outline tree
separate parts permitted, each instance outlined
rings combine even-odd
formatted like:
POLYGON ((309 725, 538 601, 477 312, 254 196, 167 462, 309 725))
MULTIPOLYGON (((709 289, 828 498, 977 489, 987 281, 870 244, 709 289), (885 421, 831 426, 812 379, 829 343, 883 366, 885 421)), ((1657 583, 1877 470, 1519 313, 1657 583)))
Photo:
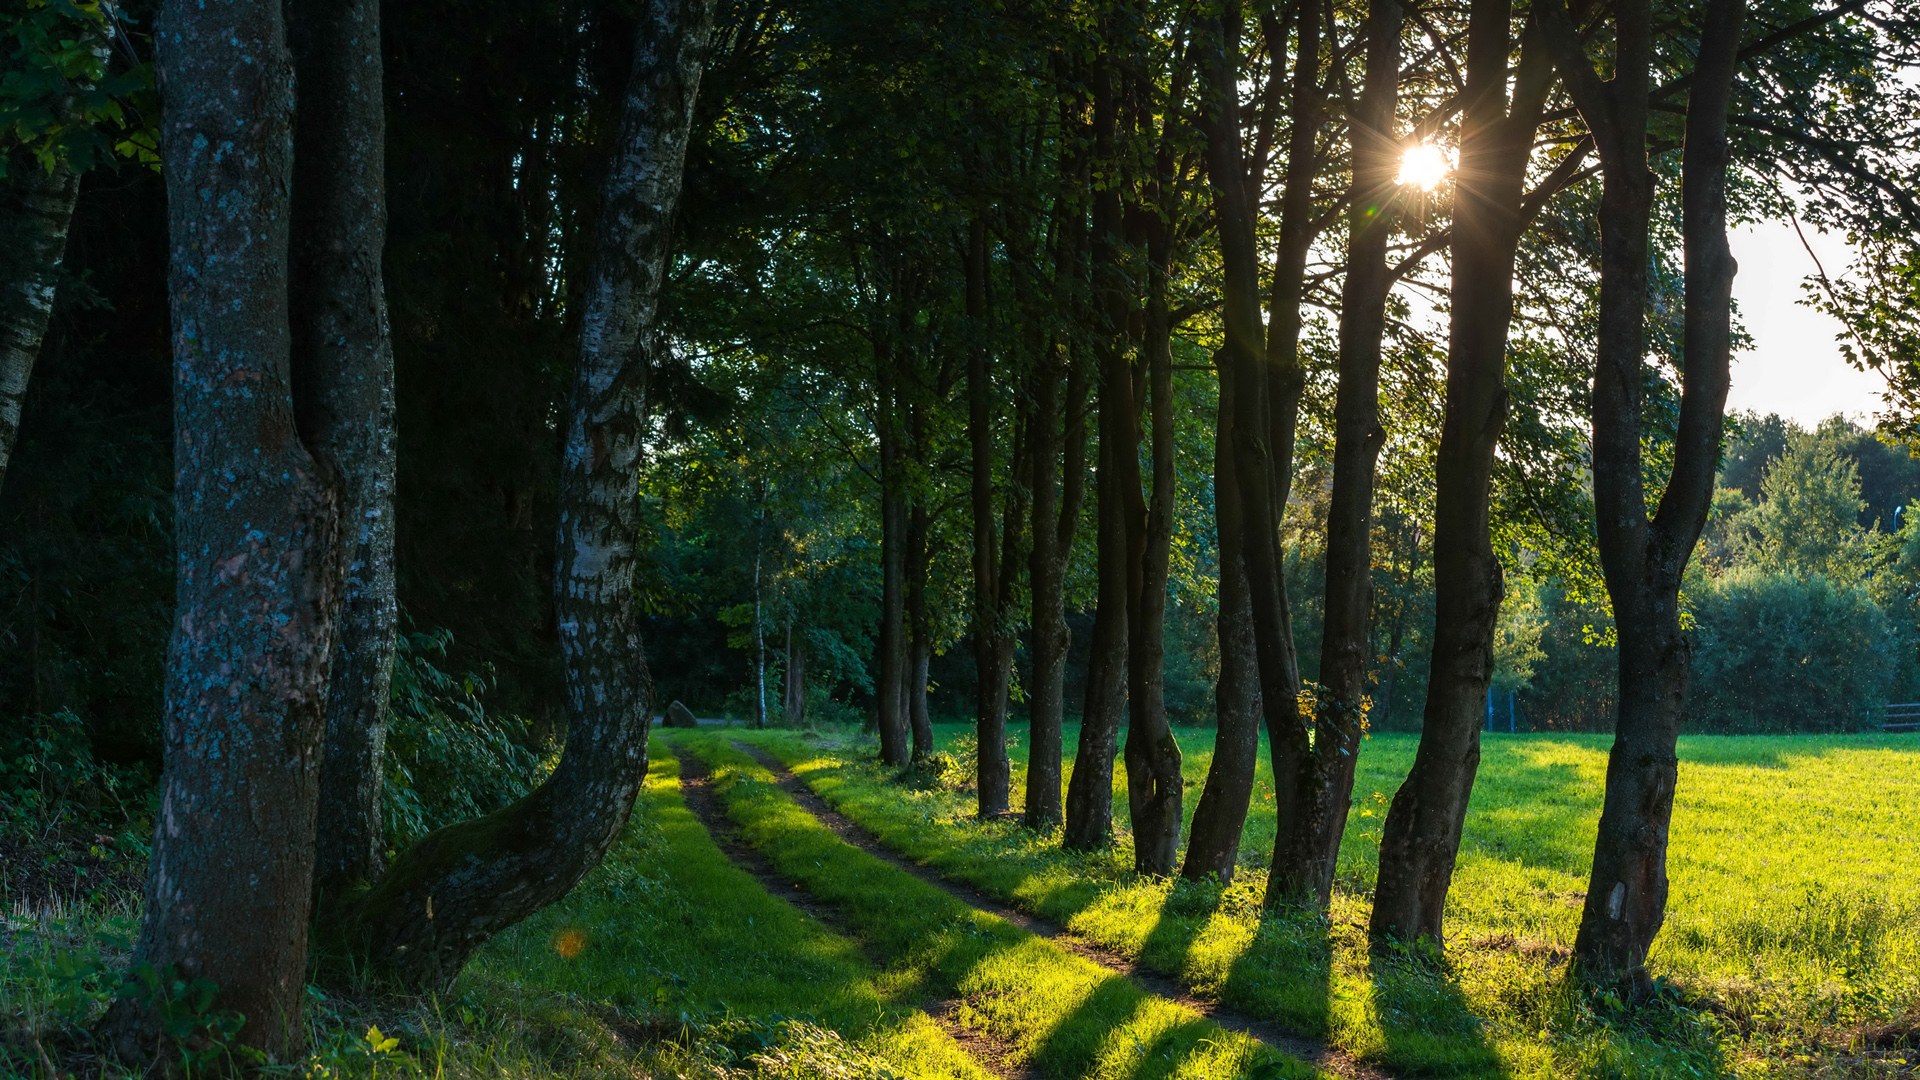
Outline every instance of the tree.
POLYGON ((640 637, 641 610, 635 587, 636 496, 644 435, 644 372, 658 349, 656 319, 714 6, 711 0, 653 0, 640 12, 619 140, 607 176, 596 249, 585 297, 560 490, 554 587, 567 692, 568 735, 556 770, 532 795, 486 817, 440 830, 402 854, 353 914, 354 930, 373 965, 411 986, 444 983, 486 939, 567 893, 602 857, 624 826, 646 771, 652 688, 640 637))
POLYGON ((1405 12, 1399 0, 1370 0, 1363 30, 1366 56, 1364 82, 1352 118, 1353 166, 1347 209, 1349 231, 1340 312, 1332 491, 1327 518, 1327 574, 1319 682, 1315 690, 1311 738, 1305 724, 1294 723, 1276 749, 1276 768, 1277 840, 1269 875, 1267 903, 1301 901, 1323 909, 1329 904, 1338 849, 1348 812, 1359 746, 1366 722, 1365 675, 1371 619, 1371 549, 1373 500, 1378 453, 1385 440, 1378 409, 1379 372, 1388 295, 1393 283, 1387 252, 1397 214, 1392 209, 1400 152, 1394 131, 1401 65, 1401 33, 1405 12))
POLYGON ((315 889, 322 896, 341 893, 375 878, 384 866, 381 791, 386 720, 398 608, 394 582, 395 375, 382 270, 386 231, 385 134, 379 6, 375 0, 334 4, 296 4, 290 10, 289 36, 296 68, 297 114, 293 216, 293 367, 302 429, 340 492, 344 575, 334 622, 334 651, 329 674, 315 871, 315 889))
MULTIPOLYGON (((254 0, 165 4, 156 29, 164 89, 161 149, 168 187, 175 410, 177 609, 166 679, 165 768, 145 906, 132 970, 160 986, 177 979, 212 983, 214 1007, 244 1016, 239 1041, 281 1059, 300 1047, 324 701, 336 587, 336 503, 295 426, 287 294, 294 86, 279 4, 254 0)), ((164 992, 119 999, 103 1021, 116 1047, 129 1059, 152 1060, 164 1031, 164 992)))
POLYGON ((1602 167, 1600 308, 1592 418, 1594 491, 1600 554, 1619 636, 1619 709, 1591 878, 1575 948, 1576 965, 1592 980, 1626 986, 1636 996, 1651 991, 1645 956, 1664 919, 1667 893, 1666 849, 1677 770, 1676 743, 1687 689, 1688 649, 1680 623, 1679 586, 1711 505, 1730 375, 1732 259, 1726 235, 1729 115, 1745 14, 1745 0, 1707 0, 1686 110, 1681 177, 1682 230, 1686 275, 1681 354, 1681 401, 1670 477, 1652 515, 1645 490, 1643 410, 1647 293, 1654 177, 1647 155, 1654 34, 1651 0, 1613 0, 1614 75, 1605 81, 1594 69, 1563 2, 1547 0, 1538 16, 1576 106, 1592 132, 1602 167))
POLYGON ((1480 710, 1494 672, 1495 633, 1503 590, 1502 571, 1492 545, 1492 478, 1507 409, 1506 366, 1517 250, 1526 221, 1521 200, 1526 174, 1550 83, 1551 68, 1537 34, 1530 32, 1509 99, 1512 5, 1506 0, 1475 0, 1469 15, 1467 77, 1452 221, 1452 287, 1443 429, 1434 467, 1437 485, 1434 548, 1435 631, 1421 739, 1412 770, 1398 791, 1383 828, 1380 868, 1370 929, 1374 940, 1427 938, 1441 944, 1445 904, 1479 757, 1480 710))
POLYGON ((1821 575, 1848 585, 1862 581, 1871 569, 1866 532, 1858 521, 1867 504, 1862 498, 1858 467, 1826 439, 1804 433, 1790 437, 1783 452, 1770 463, 1761 482, 1761 504, 1741 517, 1750 531, 1750 561, 1763 568, 1809 575, 1821 575))

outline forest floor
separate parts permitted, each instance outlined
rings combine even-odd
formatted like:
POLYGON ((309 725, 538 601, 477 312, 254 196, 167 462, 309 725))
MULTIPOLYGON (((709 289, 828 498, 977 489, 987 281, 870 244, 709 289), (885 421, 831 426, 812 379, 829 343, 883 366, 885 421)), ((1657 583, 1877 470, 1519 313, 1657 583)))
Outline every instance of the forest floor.
MULTIPOLYGON (((1563 979, 1604 772, 1605 740, 1577 736, 1489 736, 1450 911, 1450 962, 1369 960, 1363 932, 1385 802, 1411 758, 1413 738, 1380 734, 1366 743, 1332 918, 1263 916, 1257 902, 1273 826, 1264 765, 1236 883, 1228 887, 1148 880, 1131 873, 1124 841, 1102 855, 1070 855, 1013 822, 973 819, 966 727, 940 726, 946 774, 905 785, 873 763, 856 735, 710 730, 662 734, 634 823, 601 867, 563 902, 489 944, 447 995, 399 1000, 350 985, 312 991, 312 1057, 285 1070, 304 1077, 1006 1077, 1594 1077, 1913 1077, 1920 1074, 1920 873, 1920 738, 1693 738, 1686 741, 1673 841, 1673 908, 1652 962, 1666 990, 1654 1007, 1631 1014, 1569 988, 1563 979)), ((113 1075, 90 1051, 83 1030, 109 999, 135 925, 133 903, 104 893, 70 904, 0 899, 0 1076, 113 1075)), ((1208 764, 1205 747, 1188 747, 1189 813, 1208 764)))

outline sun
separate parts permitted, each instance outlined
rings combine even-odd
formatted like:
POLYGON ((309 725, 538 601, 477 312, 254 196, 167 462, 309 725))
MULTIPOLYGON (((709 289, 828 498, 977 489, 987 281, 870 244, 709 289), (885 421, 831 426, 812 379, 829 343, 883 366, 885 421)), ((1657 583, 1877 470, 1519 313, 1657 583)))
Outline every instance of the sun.
POLYGON ((1397 178, 1399 184, 1418 188, 1425 191, 1433 191, 1445 180, 1453 166, 1446 151, 1436 144, 1421 142, 1408 147, 1403 153, 1397 178))

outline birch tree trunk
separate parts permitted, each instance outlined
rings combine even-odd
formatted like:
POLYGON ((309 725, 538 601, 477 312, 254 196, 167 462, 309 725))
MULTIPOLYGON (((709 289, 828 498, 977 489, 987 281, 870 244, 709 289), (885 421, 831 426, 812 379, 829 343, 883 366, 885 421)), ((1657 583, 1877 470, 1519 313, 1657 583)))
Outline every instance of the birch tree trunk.
POLYGON ((335 640, 328 691, 315 870, 316 897, 340 895, 379 876, 385 859, 381 804, 384 747, 397 616, 394 576, 395 415, 394 376, 382 267, 386 228, 382 58, 378 0, 288 4, 297 89, 296 174, 293 196, 293 364, 301 428, 338 485, 341 512, 344 576, 334 616, 335 640))
POLYGON ((7 259, 19 272, 0 285, 0 484, 3 480, 16 442, 26 393, 54 306, 56 286, 78 190, 78 176, 63 164, 48 173, 23 154, 14 154, 6 184, 0 186, 0 236, 19 246, 7 259))
POLYGON ((444 985, 485 940, 566 894, 601 858, 625 824, 646 771, 652 688, 640 637, 641 612, 634 581, 646 359, 656 346, 656 316, 714 6, 713 0, 649 0, 641 10, 621 129, 607 181, 592 270, 587 283, 558 498, 555 591, 570 726, 562 756, 552 776, 532 794, 497 813, 435 832, 398 858, 358 912, 363 944, 374 967, 407 986, 444 985))
MULTIPOLYGON (((214 1008, 244 1015, 239 1041, 282 1061, 300 1049, 322 729, 337 573, 335 505, 295 427, 287 304, 293 90, 280 4, 263 0, 173 0, 161 12, 155 31, 163 103, 160 144, 168 191, 169 277, 174 353, 176 617, 167 660, 161 797, 134 968, 217 985, 214 1008)), ((109 1040, 129 1060, 172 1058, 158 1000, 131 996, 117 1001, 103 1021, 109 1040)))

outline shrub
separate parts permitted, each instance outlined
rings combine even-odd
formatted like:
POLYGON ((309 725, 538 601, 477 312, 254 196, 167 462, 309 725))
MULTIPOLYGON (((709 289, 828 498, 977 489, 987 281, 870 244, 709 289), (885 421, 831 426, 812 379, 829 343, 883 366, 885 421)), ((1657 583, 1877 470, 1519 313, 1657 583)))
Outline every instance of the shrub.
POLYGON ((1862 586, 1842 585, 1825 576, 1740 568, 1711 580, 1696 602, 1694 672, 1688 715, 1696 727, 1725 732, 1773 731, 1830 732, 1858 730, 1873 724, 1893 685, 1897 653, 1894 626, 1862 586))

